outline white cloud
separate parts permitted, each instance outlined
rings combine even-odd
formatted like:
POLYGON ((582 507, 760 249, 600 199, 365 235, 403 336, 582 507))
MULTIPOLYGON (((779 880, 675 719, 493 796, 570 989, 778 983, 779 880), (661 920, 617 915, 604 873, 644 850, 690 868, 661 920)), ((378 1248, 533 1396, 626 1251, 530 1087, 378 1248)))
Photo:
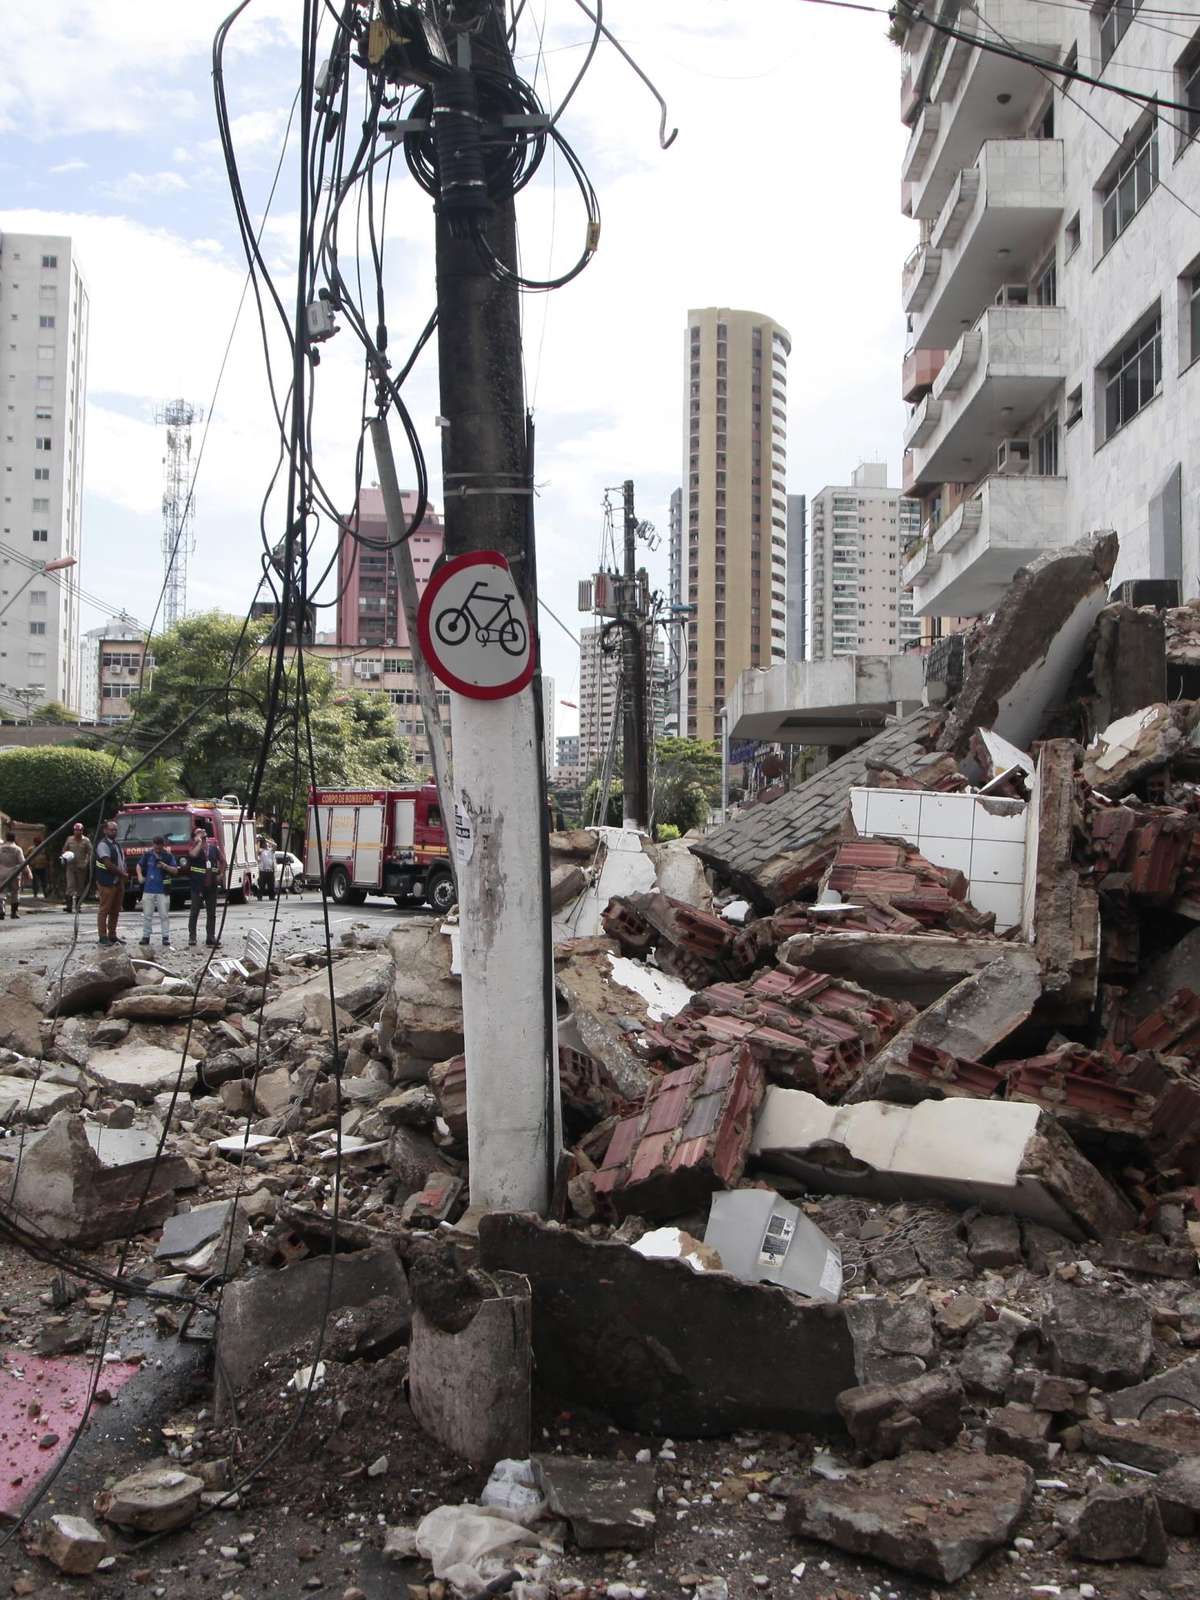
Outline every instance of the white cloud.
MULTIPOLYGON (((683 331, 688 307, 718 303, 767 312, 790 329, 789 486, 797 492, 844 480, 861 455, 881 453, 897 469, 901 439, 899 270, 913 230, 897 213, 902 132, 896 115, 899 54, 884 38, 884 19, 773 0, 735 8, 714 0, 613 0, 604 14, 666 97, 677 143, 660 151, 656 102, 605 41, 562 124, 598 189, 604 219, 599 253, 580 278, 559 292, 525 300, 525 357, 530 398, 536 397, 539 569, 547 602, 574 628, 576 581, 596 560, 604 486, 635 478, 640 513, 666 532, 667 498, 682 470, 683 331)), ((4 214, 0 226, 72 233, 77 239, 92 299, 86 586, 119 596, 156 586, 162 439, 152 420, 154 404, 177 392, 207 406, 244 276, 213 138, 209 42, 228 0, 180 9, 150 0, 80 0, 67 21, 42 18, 10 28, 0 119, 14 137, 36 133, 93 131, 88 157, 97 171, 167 180, 163 195, 141 190, 138 221, 97 214, 4 214), (188 193, 188 238, 149 224, 185 181, 166 162, 203 176, 188 193), (85 61, 89 95, 76 93, 85 61)), ((278 453, 253 302, 248 303, 229 361, 198 482, 193 601, 242 608, 257 578, 258 510, 278 453)), ((225 74, 252 212, 262 203, 295 85, 294 0, 257 0, 231 35, 225 74)), ((388 204, 386 274, 390 346, 398 365, 433 304, 433 206, 396 155, 388 204)), ((345 329, 321 351, 316 419, 319 470, 342 505, 351 492, 362 388, 351 334, 345 329)), ((521 202, 523 268, 533 276, 560 269, 579 251, 582 212, 564 161, 548 158, 521 202)), ((588 21, 566 2, 549 6, 542 61, 528 6, 518 63, 548 103, 558 103, 583 63, 588 21)), ((263 240, 284 304, 289 304, 298 224, 290 165, 263 240)), ((429 346, 406 391, 428 453, 434 499, 441 501, 435 343, 429 346)), ((550 622, 544 636, 547 667, 567 700, 578 677, 573 648, 550 622)), ((354 216, 345 216, 342 270, 353 283, 354 216)), ((283 530, 276 502, 267 513, 273 537, 283 530)), ((659 582, 665 577, 665 549, 650 561, 659 582)), ((283 372, 281 341, 272 322, 272 349, 283 372)))
POLYGON ((60 175, 87 169, 88 163, 81 159, 72 159, 50 166, 47 170, 50 176, 60 175))
POLYGON ((101 185, 102 192, 115 199, 135 204, 185 191, 188 187, 187 181, 178 173, 168 170, 146 173, 134 171, 101 185))

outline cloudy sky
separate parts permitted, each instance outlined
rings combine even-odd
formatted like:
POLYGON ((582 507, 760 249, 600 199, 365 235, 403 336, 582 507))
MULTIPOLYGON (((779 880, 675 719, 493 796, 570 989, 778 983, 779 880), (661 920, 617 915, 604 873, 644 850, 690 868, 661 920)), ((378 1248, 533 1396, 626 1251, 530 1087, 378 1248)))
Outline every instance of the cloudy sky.
MULTIPOLYGON (((531 296, 525 308, 526 389, 537 419, 539 573, 545 600, 576 630, 576 581, 595 564, 604 488, 634 478, 640 512, 664 532, 664 547, 649 563, 664 582, 668 494, 680 481, 684 325, 688 307, 718 304, 766 312, 790 328, 789 489, 809 493, 845 478, 860 458, 883 458, 898 473, 901 429, 899 272, 913 229, 899 215, 898 51, 886 40, 886 18, 791 0, 608 0, 603 16, 662 91, 679 138, 665 153, 658 146, 658 106, 609 45, 602 44, 562 123, 601 197, 601 249, 582 277, 552 296, 531 296)), ((75 239, 92 300, 82 584, 91 592, 147 620, 160 590, 162 435, 153 422, 155 405, 177 394, 208 408, 245 277, 211 105, 211 40, 229 1, 78 0, 72 5, 10 14, 0 75, 0 230, 66 233, 75 239)), ((215 404, 196 490, 198 546, 189 581, 189 608, 244 611, 258 578, 258 510, 276 460, 276 444, 257 322, 246 307, 215 404)), ((240 169, 251 213, 262 215, 297 84, 299 0, 252 0, 232 32, 224 66, 240 169)), ((386 278, 391 349, 404 351, 434 305, 432 204, 396 161, 387 215, 386 278)), ((318 377, 317 454, 323 481, 349 506, 360 409, 354 348, 346 332, 326 346, 318 377)), ((556 104, 580 68, 592 26, 572 0, 526 0, 517 63, 545 103, 556 104)), ((548 159, 521 204, 524 270, 562 270, 579 252, 583 222, 572 179, 548 159)), ((293 143, 263 240, 285 299, 296 234, 293 143)), ((435 350, 431 344, 406 387, 440 503, 435 350)), ((577 651, 563 632, 543 615, 544 659, 562 701, 577 699, 577 651)), ((276 500, 267 527, 282 537, 284 506, 276 500)), ((575 713, 559 705, 558 732, 571 731, 575 713)))

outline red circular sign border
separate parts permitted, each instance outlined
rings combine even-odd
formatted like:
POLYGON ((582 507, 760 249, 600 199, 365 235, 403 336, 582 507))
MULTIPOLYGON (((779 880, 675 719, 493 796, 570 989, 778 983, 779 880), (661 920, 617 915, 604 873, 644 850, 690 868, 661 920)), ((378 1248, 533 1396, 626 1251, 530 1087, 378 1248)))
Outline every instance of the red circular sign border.
POLYGON ((423 656, 436 676, 451 689, 468 698, 483 700, 498 700, 514 696, 530 684, 535 671, 536 639, 532 624, 526 615, 531 634, 527 661, 520 675, 509 683, 492 687, 486 687, 468 683, 449 671, 434 648, 430 625, 433 604, 445 583, 460 571, 475 565, 500 566, 512 578, 511 569, 501 552, 491 550, 469 552, 449 559, 432 574, 422 597, 418 614, 418 639, 423 656))

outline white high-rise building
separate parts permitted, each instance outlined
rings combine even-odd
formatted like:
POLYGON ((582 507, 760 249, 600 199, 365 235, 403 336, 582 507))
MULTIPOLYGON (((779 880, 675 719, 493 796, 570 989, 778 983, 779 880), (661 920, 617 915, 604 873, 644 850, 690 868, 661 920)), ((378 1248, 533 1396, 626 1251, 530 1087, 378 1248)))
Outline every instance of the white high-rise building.
POLYGON ((913 616, 912 597, 902 590, 902 558, 905 547, 919 529, 920 505, 888 487, 886 463, 862 463, 852 472, 850 485, 826 486, 809 501, 806 644, 808 660, 821 660, 842 655, 894 655, 919 636, 920 626, 913 616))
POLYGON ((76 712, 82 711, 79 650, 78 567, 39 576, 40 566, 67 558, 80 560, 88 332, 88 296, 70 237, 0 233, 0 403, 4 406, 0 451, 4 514, 0 523, 0 708, 7 715, 46 701, 59 701, 76 712))
POLYGON ((556 755, 555 721, 556 709, 555 679, 544 675, 541 680, 545 772, 548 779, 555 765, 556 755))
POLYGON ((920 616, 932 619, 988 613, 1000 601, 1019 566, 1095 530, 1115 530, 1121 545, 1113 585, 1128 579, 1178 580, 1185 598, 1200 591, 1200 14, 1193 3, 1169 13, 1129 0, 1062 5, 1030 0, 936 0, 915 19, 906 0, 899 8, 902 117, 911 131, 902 166, 902 203, 918 234, 902 274, 902 299, 910 324, 902 392, 912 408, 905 434, 904 492, 921 498, 923 522, 903 568, 920 616), (1100 81, 1095 87, 1056 74, 1053 66, 1073 67, 1100 81))

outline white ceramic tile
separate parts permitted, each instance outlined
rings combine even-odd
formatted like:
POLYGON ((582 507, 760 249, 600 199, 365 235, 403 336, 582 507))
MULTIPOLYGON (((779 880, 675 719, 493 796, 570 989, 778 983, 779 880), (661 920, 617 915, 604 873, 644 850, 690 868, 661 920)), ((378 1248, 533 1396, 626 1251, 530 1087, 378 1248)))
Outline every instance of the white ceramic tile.
POLYGON ((922 797, 919 793, 878 789, 869 791, 867 818, 867 831, 873 835, 899 836, 916 842, 918 835, 922 797))
POLYGON ((1012 842, 1023 842, 1026 828, 1026 807, 1022 804, 994 801, 990 803, 978 798, 974 804, 974 816, 973 835, 975 839, 985 839, 1012 842), (991 808, 1014 805, 1014 809, 1008 815, 991 808))
POLYGON ((975 799, 969 795, 952 795, 928 794, 921 797, 921 833, 946 838, 971 838, 975 799))
POLYGON ((1024 861, 1024 843, 1001 842, 977 839, 972 843, 970 876, 972 880, 1010 884, 1020 887, 1023 881, 1024 861))
POLYGON ((955 869, 969 877, 971 841, 962 839, 949 839, 923 835, 919 839, 919 850, 926 860, 937 867, 955 869))
POLYGON ((865 788, 852 788, 850 792, 850 803, 852 819, 859 834, 865 833, 867 825, 867 815, 869 790, 865 788))
POLYGON ((970 903, 980 912, 995 912, 997 932, 1002 931, 1017 924, 1021 914, 1021 893, 1019 885, 1013 884, 971 882, 969 893, 970 903))

